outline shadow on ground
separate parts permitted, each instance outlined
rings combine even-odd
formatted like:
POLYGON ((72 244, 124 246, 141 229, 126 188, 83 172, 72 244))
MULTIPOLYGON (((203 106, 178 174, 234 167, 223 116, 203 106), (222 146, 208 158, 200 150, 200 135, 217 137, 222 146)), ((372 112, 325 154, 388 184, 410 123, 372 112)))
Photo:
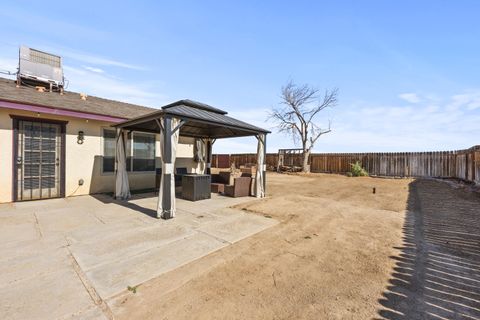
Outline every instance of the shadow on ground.
POLYGON ((379 301, 383 308, 377 314, 383 319, 480 319, 480 197, 476 194, 455 189, 446 183, 432 180, 416 180, 409 185, 408 213, 403 228, 403 244, 400 255, 391 257, 396 263, 389 285, 379 301))
MULTIPOLYGON (((120 206, 142 213, 152 218, 157 219, 157 211, 149 208, 144 207, 133 202, 131 200, 135 200, 153 197, 157 199, 158 195, 153 189, 144 189, 138 190, 131 191, 132 199, 128 200, 116 200, 113 195, 113 193, 106 193, 92 194, 91 196, 103 203, 106 204, 114 203, 120 206)), ((181 198, 182 196, 181 191, 176 190, 176 198, 181 198)))
MULTIPOLYGON (((116 204, 123 207, 142 213, 152 218, 157 218, 157 213, 155 210, 138 205, 130 201, 124 200, 118 200, 114 199, 113 195, 107 194, 93 194, 92 197, 105 204, 115 203, 116 204)), ((134 199, 139 199, 154 196, 152 192, 151 194, 141 194, 134 196, 134 199)))

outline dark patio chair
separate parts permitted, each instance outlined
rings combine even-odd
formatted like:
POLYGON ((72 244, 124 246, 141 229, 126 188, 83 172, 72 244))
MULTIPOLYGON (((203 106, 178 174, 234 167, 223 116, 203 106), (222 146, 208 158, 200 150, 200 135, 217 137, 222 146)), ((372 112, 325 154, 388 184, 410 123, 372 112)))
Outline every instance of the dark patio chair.
POLYGON ((224 191, 224 187, 230 183, 230 179, 231 173, 227 171, 222 171, 217 174, 215 174, 211 175, 212 179, 211 188, 211 192, 214 193, 223 193, 224 191))
POLYGON ((250 196, 250 191, 252 178, 250 177, 239 177, 234 179, 234 181, 233 185, 225 185, 224 188, 224 194, 231 197, 239 197, 250 196))

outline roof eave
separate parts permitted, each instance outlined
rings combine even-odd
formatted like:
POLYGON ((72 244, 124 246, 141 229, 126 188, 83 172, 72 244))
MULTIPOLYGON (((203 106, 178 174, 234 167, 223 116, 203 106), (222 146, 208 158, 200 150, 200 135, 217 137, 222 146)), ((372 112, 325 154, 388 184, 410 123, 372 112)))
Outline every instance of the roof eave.
POLYGON ((131 119, 112 125, 114 127, 121 128, 135 125, 137 124, 146 122, 154 120, 159 118, 163 116, 163 115, 167 113, 163 110, 159 110, 148 114, 131 119))
POLYGON ((9 109, 29 111, 38 113, 43 114, 47 114, 63 116, 85 119, 101 121, 117 123, 120 123, 126 120, 126 118, 112 116, 80 111, 77 111, 49 106, 39 105, 21 102, 15 102, 7 100, 0 99, 0 108, 5 108, 9 109))

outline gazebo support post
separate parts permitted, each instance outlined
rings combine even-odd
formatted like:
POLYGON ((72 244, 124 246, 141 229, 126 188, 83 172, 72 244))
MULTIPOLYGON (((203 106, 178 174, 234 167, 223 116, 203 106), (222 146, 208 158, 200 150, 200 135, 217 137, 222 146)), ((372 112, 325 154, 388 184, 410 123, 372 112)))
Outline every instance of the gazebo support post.
POLYGON ((265 197, 266 177, 266 167, 265 163, 266 157, 266 134, 260 133, 256 136, 258 141, 257 152, 257 162, 255 178, 255 195, 257 198, 261 198, 265 197))
POLYGON ((172 151, 171 137, 172 133, 172 119, 169 117, 164 117, 163 122, 163 142, 163 157, 162 161, 164 165, 162 171, 162 199, 162 210, 161 217, 164 219, 168 219, 173 218, 172 211, 172 200, 174 201, 176 200, 171 198, 171 176, 173 174, 172 151))
POLYGON ((263 169, 263 186, 264 198, 266 195, 266 165, 267 153, 266 149, 267 145, 267 136, 266 134, 262 134, 263 136, 263 146, 264 158, 263 156, 264 161, 262 171, 263 169))

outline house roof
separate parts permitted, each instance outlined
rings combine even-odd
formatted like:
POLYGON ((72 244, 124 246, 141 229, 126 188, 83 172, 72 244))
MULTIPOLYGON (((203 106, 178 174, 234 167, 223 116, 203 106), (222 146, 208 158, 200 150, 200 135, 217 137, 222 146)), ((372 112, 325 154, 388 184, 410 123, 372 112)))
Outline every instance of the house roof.
POLYGON ((225 111, 197 102, 189 100, 181 100, 165 106, 161 109, 145 115, 137 117, 115 125, 117 127, 129 130, 155 132, 159 131, 158 125, 156 121, 161 117, 168 115, 187 121, 180 129, 180 136, 220 138, 243 136, 249 136, 261 133, 271 133, 269 131, 234 118, 227 116, 225 111))
POLYGON ((157 109, 92 96, 88 96, 86 100, 82 100, 79 93, 65 91, 63 95, 57 92, 39 92, 29 86, 16 87, 16 81, 0 78, 0 106, 18 108, 18 104, 38 107, 36 111, 43 113, 48 107, 55 111, 61 110, 65 112, 50 112, 54 113, 82 117, 82 114, 89 114, 113 117, 104 119, 106 121, 119 122, 118 127, 126 128, 130 130, 158 132, 158 126, 155 120, 165 115, 169 115, 188 121, 181 129, 180 133, 185 136, 218 138, 238 136, 246 136, 258 133, 270 133, 269 131, 228 116, 226 111, 211 106, 206 104, 187 99, 177 101, 157 109))
POLYGON ((37 92, 34 88, 27 86, 16 87, 16 81, 3 78, 0 78, 0 100, 37 106, 94 114, 103 115, 120 118, 127 119, 150 113, 156 109, 128 103, 111 100, 92 96, 88 96, 86 100, 82 100, 79 93, 65 91, 63 95, 57 92, 37 92))

